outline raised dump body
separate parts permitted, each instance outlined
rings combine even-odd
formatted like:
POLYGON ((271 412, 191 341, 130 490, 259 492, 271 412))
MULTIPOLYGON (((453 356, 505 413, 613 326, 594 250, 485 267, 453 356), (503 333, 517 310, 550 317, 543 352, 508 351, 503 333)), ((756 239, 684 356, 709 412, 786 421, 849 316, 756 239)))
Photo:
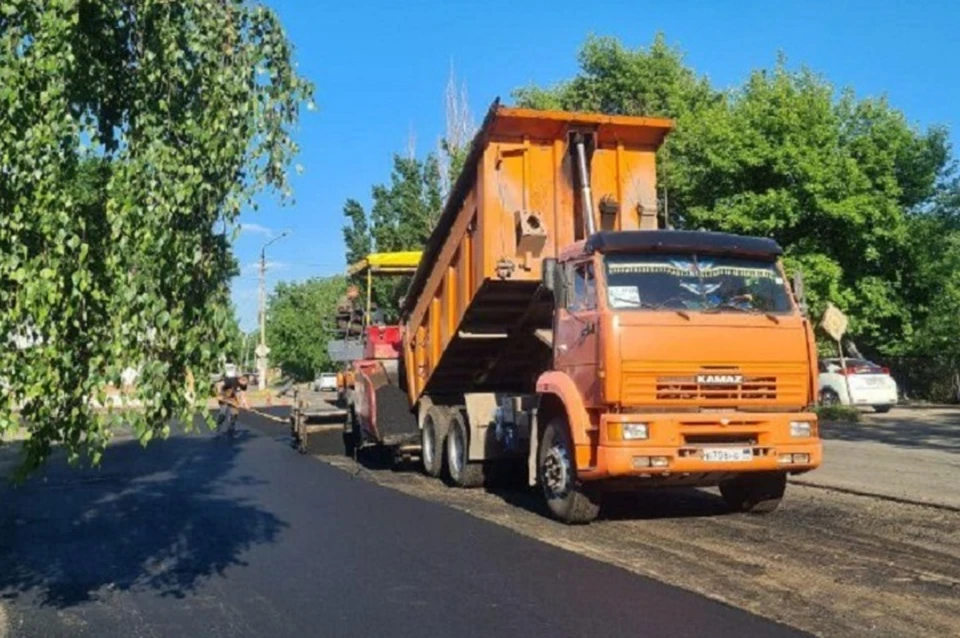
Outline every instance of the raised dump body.
POLYGON ((423 395, 461 395, 465 392, 534 391, 537 376, 550 367, 553 297, 541 287, 542 262, 585 236, 583 185, 578 182, 576 139, 581 136, 590 172, 589 184, 596 227, 600 230, 657 229, 655 152, 673 125, 667 119, 596 115, 509 108, 494 105, 485 119, 417 269, 403 307, 406 329, 404 339, 407 391, 413 404, 423 395))

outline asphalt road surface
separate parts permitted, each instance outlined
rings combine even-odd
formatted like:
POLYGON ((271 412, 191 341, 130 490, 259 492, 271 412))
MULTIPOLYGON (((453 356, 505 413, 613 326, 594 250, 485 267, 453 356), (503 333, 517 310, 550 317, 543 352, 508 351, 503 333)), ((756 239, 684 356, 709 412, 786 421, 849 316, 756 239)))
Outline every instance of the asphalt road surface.
POLYGON ((112 444, 99 470, 74 471, 59 456, 23 487, 0 486, 0 638, 42 636, 515 636, 795 636, 796 631, 735 608, 528 537, 443 504, 410 496, 290 450, 284 434, 266 428, 249 430, 233 441, 180 433, 142 449, 134 440, 112 444))
MULTIPOLYGON (((339 438, 318 439, 313 451, 323 461, 370 482, 463 511, 539 541, 713 598, 811 633, 832 638, 960 635, 960 510, 950 507, 958 492, 960 410, 945 411, 897 411, 878 420, 868 416, 861 425, 837 424, 823 429, 828 456, 823 468, 799 478, 828 488, 791 483, 782 507, 768 517, 731 513, 714 490, 678 489, 626 494, 610 501, 594 524, 582 528, 553 524, 536 489, 499 485, 477 490, 455 490, 423 475, 414 462, 397 472, 370 455, 359 464, 343 456, 339 438)), ((264 422, 280 438, 285 430, 264 422)))

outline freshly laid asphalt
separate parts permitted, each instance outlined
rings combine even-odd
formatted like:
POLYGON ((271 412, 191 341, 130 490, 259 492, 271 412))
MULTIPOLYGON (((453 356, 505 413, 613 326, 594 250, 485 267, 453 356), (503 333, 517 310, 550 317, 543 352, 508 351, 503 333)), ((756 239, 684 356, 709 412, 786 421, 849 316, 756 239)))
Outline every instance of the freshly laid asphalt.
POLYGON ((276 428, 248 421, 246 430, 232 442, 205 434, 178 434, 143 449, 135 440, 114 443, 98 470, 72 470, 59 456, 23 486, 0 485, 0 636, 76 636, 434 636, 796 636, 800 633, 722 604, 522 536, 459 511, 384 488, 292 451, 276 428))

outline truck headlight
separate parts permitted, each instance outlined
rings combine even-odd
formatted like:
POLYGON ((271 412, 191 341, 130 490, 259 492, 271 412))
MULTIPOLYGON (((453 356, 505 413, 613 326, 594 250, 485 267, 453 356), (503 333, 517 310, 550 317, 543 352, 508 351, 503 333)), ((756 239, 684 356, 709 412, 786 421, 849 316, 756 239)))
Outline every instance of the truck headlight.
POLYGON ((624 440, 628 440, 649 439, 649 433, 648 424, 644 423, 624 423, 622 426, 622 435, 624 440))
POLYGON ((792 437, 803 438, 808 438, 812 436, 812 426, 810 422, 806 421, 790 421, 790 433, 792 437))

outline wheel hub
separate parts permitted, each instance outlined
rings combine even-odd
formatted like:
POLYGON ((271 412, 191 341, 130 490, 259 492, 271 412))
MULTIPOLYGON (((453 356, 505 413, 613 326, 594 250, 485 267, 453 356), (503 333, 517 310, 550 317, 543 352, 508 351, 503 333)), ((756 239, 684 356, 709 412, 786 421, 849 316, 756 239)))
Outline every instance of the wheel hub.
POLYGON ((566 450, 559 446, 554 445, 550 450, 544 460, 543 471, 544 486, 547 488, 548 492, 554 496, 564 496, 569 489, 571 474, 571 465, 569 456, 566 450))

